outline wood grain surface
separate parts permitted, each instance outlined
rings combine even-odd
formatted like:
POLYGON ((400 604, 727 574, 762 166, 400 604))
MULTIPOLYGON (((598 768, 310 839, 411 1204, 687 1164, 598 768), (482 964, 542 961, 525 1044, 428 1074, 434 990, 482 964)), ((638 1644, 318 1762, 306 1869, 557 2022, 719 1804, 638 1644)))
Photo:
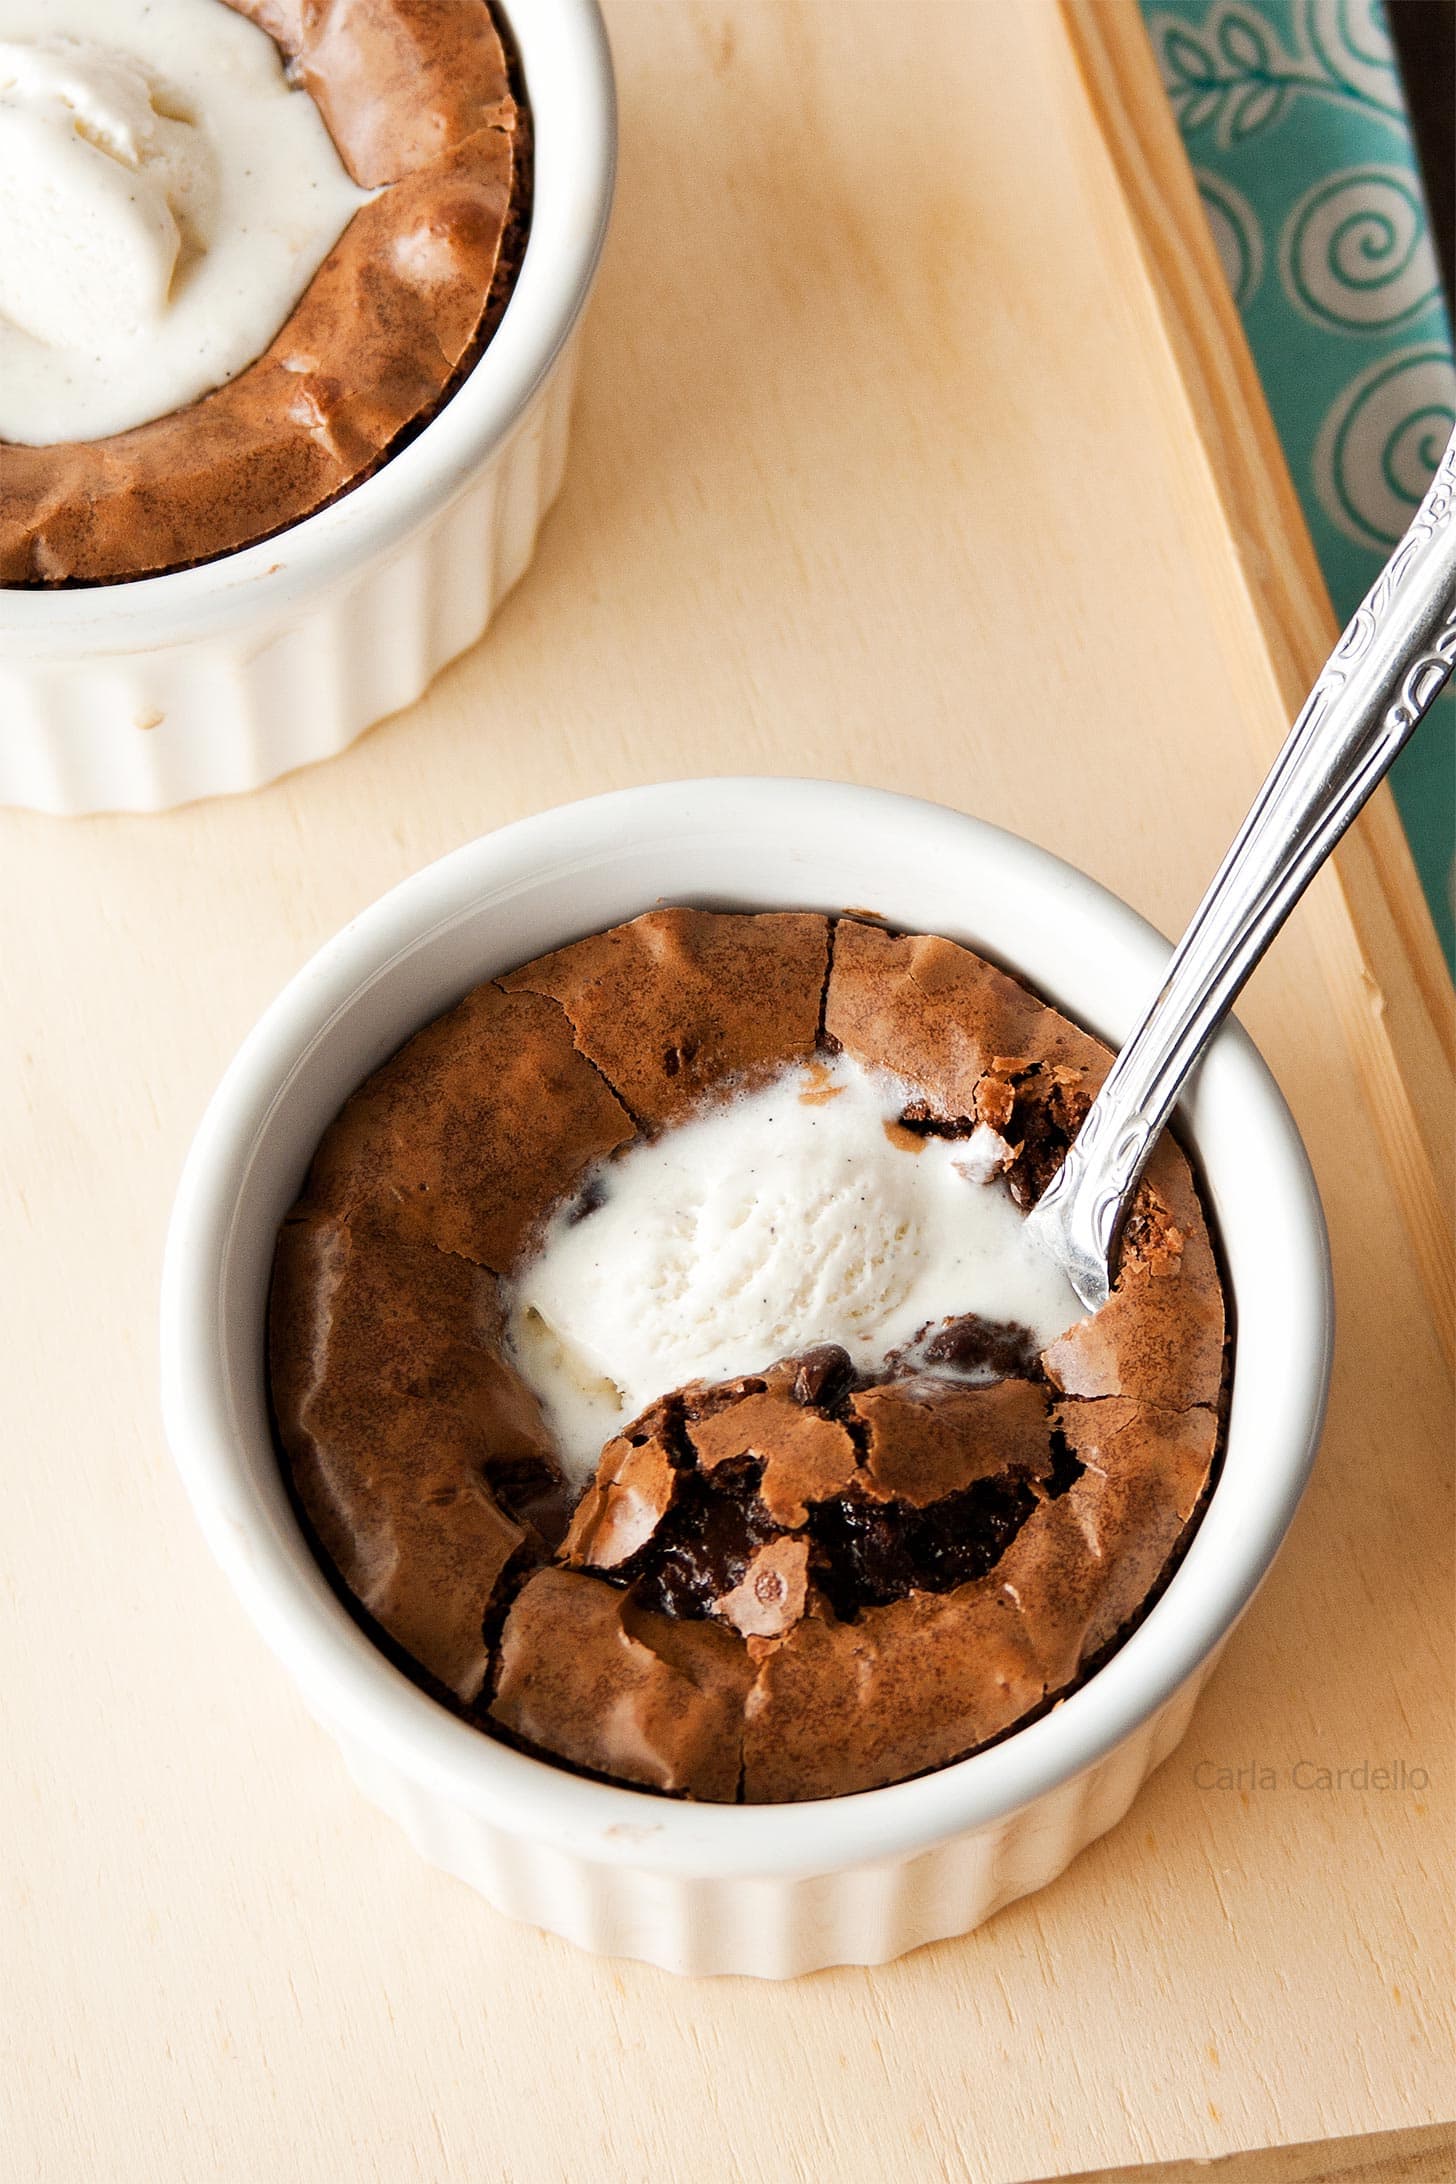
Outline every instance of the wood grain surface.
POLYGON ((203 1101, 255 1014, 320 941, 394 880, 479 831, 568 796, 665 775, 751 770, 845 776, 931 795, 1018 829, 1095 873, 1168 930, 1182 924, 1261 773, 1282 695, 1263 615, 1232 569, 1228 514, 1058 9, 1042 0, 612 0, 625 143, 619 209, 589 338, 575 458, 536 565, 479 651, 345 758, 256 796, 155 819, 64 823, 0 814, 0 1220, 9 1491, 0 1544, 6 1671, 0 1682, 0 2175, 54 2184, 211 2179, 793 2184, 916 2177, 995 2183, 1433 2124, 1449 2113, 1450 1395, 1426 1294, 1327 959, 1339 928, 1314 905, 1300 912, 1249 990, 1245 1011, 1304 1128, 1329 1213, 1342 1330, 1325 1448, 1285 1553, 1226 1652, 1187 1738, 1118 1829, 1049 1889, 972 1935, 876 1972, 836 1971, 796 1985, 686 1984, 515 1928, 423 1864, 358 1795, 215 1573, 186 1508, 157 1426, 154 1293, 169 1196, 203 1101), (1401 1788, 1360 1787, 1360 1766, 1405 1771, 1401 1788))
POLYGON ((1069 2184, 1449 2184, 1456 2173, 1456 2126, 1440 2125, 1412 2130, 1369 2134, 1227 2155, 1210 2161, 1193 2160, 1084 2173, 1069 2184))

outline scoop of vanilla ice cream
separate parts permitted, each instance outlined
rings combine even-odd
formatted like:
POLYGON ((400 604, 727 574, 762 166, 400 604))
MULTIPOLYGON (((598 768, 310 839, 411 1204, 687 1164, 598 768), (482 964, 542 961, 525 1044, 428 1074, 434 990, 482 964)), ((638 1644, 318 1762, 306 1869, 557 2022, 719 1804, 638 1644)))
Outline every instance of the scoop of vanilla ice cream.
POLYGON ((366 194, 351 182, 311 97, 288 82, 279 49, 259 26, 219 0, 149 0, 141 7, 114 0, 0 0, 0 439, 32 445, 106 437, 185 406, 237 374, 266 349, 366 194))
POLYGON ((196 127, 158 111, 148 73, 132 56, 84 41, 58 37, 32 43, 0 42, 0 313, 43 343, 108 350, 132 340, 165 309, 185 233, 195 231, 210 180, 207 141, 196 127))
POLYGON ((956 1140, 906 1138, 892 1127, 914 1090, 841 1055, 811 1072, 795 1069, 765 1089, 731 1098, 603 1165, 595 1175, 602 1202, 583 1217, 573 1208, 558 1214, 514 1287, 510 1330, 518 1361, 544 1402, 569 1470, 584 1478, 607 1439, 654 1398, 690 1380, 732 1378, 819 1343, 841 1343, 860 1367, 874 1369, 928 1326, 967 1312, 1023 1323, 1044 1345, 1082 1314, 1061 1272, 1025 1238, 1022 1217, 1003 1185, 956 1140))

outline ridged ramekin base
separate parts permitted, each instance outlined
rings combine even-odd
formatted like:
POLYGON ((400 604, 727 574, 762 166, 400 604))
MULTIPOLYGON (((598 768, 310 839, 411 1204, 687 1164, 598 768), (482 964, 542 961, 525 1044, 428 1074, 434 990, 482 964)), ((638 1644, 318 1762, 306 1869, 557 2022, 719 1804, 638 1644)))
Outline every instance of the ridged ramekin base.
POLYGON ((1084 1773, 986 1828, 955 1836, 911 1856, 796 1878, 688 1878, 567 1853, 554 1846, 501 1828, 425 1790, 368 1747, 339 1736, 349 1770, 363 1794, 401 1825, 422 1856, 465 1882, 500 1911, 602 1955, 636 1959, 687 1976, 740 1975, 783 1980, 834 1966, 880 1964, 929 1943, 968 1933, 996 1911, 1048 1884, 1084 1849, 1123 1818, 1148 1775, 1173 1751, 1185 1732, 1211 1659, 1130 1736, 1084 1773))
POLYGON ((0 658, 0 802, 58 815, 159 811, 205 797, 251 790, 301 766, 338 754, 376 721, 414 702, 443 667, 480 638, 497 606, 530 563, 542 519, 560 487, 565 461, 578 342, 569 341, 510 437, 459 491, 400 546, 304 598, 224 633, 188 634, 164 645, 129 651, 73 650, 0 658))

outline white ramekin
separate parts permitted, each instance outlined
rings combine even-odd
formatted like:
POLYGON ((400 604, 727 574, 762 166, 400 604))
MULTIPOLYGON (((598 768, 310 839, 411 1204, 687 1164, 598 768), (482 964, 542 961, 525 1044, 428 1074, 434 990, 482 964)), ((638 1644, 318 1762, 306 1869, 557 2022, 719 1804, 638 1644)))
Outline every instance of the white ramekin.
POLYGON ((496 333, 463 385, 417 438, 341 500, 271 539, 196 568, 115 584, 51 592, 0 587, 0 802, 61 814, 159 810, 208 795, 247 790, 344 748, 375 721, 413 701, 447 662, 478 639, 500 599, 522 574, 563 473, 579 324, 605 236, 615 160, 615 105, 610 57, 596 0, 521 0, 508 10, 530 99, 535 136, 531 232, 515 288, 496 333))
POLYGON ((1230 1025, 1213 1046, 1184 1110, 1226 1256, 1239 1335, 1222 1478, 1184 1562, 1143 1625, 1089 1683, 1047 1716, 984 1753, 914 1782, 822 1803, 754 1808, 683 1804, 581 1779, 498 1745, 434 1703, 378 1654, 334 1596, 295 1524, 270 1438, 264 1383, 264 1305, 275 1232, 323 1128, 351 1089, 411 1033, 480 979, 665 900, 725 907, 868 907, 905 926, 948 934, 1014 966, 1067 1011, 1116 1043, 1161 975, 1167 944, 1134 913, 1083 875, 1013 836, 938 807, 845 784, 718 779, 632 790, 543 813, 462 848, 393 890, 322 949, 271 1006, 234 1061, 204 1118, 182 1177, 163 1281, 163 1395, 167 1433, 208 1539, 261 1632, 286 1663, 366 1793, 404 1825, 420 1850, 509 1912, 590 1947, 685 1971, 787 1976, 838 1963, 875 1962, 956 1932, 1049 1880, 1124 1813, 1146 1775, 1177 1743, 1217 1649, 1263 1577, 1308 1475, 1322 1418, 1333 1326, 1328 1254, 1320 1206, 1299 1137, 1274 1083, 1244 1033, 1230 1025))

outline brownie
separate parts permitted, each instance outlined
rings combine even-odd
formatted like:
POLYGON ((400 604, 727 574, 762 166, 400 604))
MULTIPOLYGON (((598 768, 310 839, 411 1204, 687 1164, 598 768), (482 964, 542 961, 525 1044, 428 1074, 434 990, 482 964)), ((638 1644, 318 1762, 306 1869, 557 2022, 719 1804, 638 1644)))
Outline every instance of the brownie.
POLYGON ((641 1124, 660 1125, 678 1119, 725 1079, 748 1084, 815 1055, 819 1037, 828 955, 828 920, 806 914, 710 915, 686 909, 664 909, 569 946, 522 968, 501 982, 509 989, 551 996, 567 1014, 577 1044, 641 1124))
POLYGON ((500 30, 485 0, 224 0, 275 38, 295 79, 313 95, 351 179, 378 194, 357 211, 274 340, 246 370, 194 403, 109 438, 34 447, 0 442, 0 585, 112 582, 204 561, 266 537, 312 513, 366 476, 438 407, 477 356, 504 307, 503 279, 514 275, 530 201, 530 126, 500 30))
POLYGON ((869 1374, 831 1343, 732 1381, 667 1390, 605 1447, 578 1498, 568 1493, 546 1422, 508 1347, 504 1298, 551 1215, 565 1204, 589 1217, 599 1165, 722 1095, 842 1050, 911 1086, 897 1129, 969 1138, 1026 1205, 1054 1173, 1111 1059, 1105 1049, 1002 971, 943 938, 892 933, 853 917, 661 909, 480 985, 373 1074, 327 1131, 279 1241, 270 1311, 270 1385, 285 1470, 318 1552, 353 1605, 424 1683, 488 1733, 590 1774, 677 1796, 767 1802, 834 1796, 892 1783, 965 1757, 1071 1691, 1146 1610, 1185 1547, 1214 1477, 1227 1366, 1220 1271, 1187 1158, 1165 1135, 1135 1198, 1110 1303, 1038 1352, 1023 1327, 963 1314, 869 1374))

